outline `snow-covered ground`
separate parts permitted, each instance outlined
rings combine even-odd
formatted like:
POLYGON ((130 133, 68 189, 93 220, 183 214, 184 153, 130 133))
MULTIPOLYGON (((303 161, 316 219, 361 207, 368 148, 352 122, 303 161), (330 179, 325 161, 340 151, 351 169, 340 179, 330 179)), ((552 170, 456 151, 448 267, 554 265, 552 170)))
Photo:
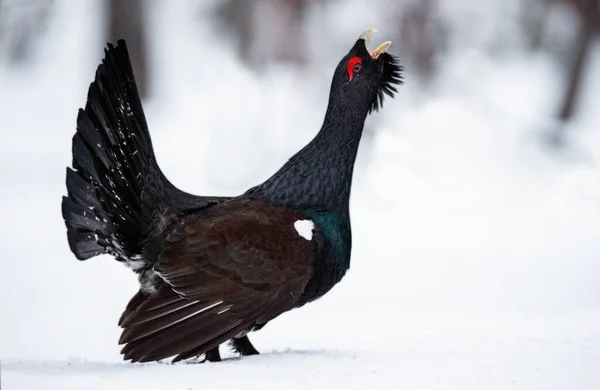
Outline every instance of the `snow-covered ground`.
MULTIPOLYGON (((117 343, 119 315, 136 288, 135 275, 107 256, 79 263, 69 251, 59 210, 77 108, 84 104, 87 86, 102 55, 98 2, 60 0, 37 63, 19 71, 0 69, 0 266, 0 356, 2 389, 198 389, 206 387, 268 389, 496 389, 600 390, 600 143, 600 120, 595 116, 600 92, 600 48, 596 48, 586 84, 586 100, 566 151, 550 152, 540 142, 542 132, 553 125, 550 119, 560 88, 560 75, 547 58, 506 55, 501 59, 473 49, 450 55, 438 81, 427 93, 420 93, 409 72, 396 100, 386 100, 383 112, 368 119, 369 130, 360 152, 352 198, 354 248, 351 270, 342 283, 320 301, 286 314, 251 336, 262 355, 215 364, 123 364, 117 343)), ((317 132, 323 116, 331 71, 362 30, 375 26, 382 32, 374 40, 386 39, 385 31, 372 17, 363 23, 360 12, 346 12, 358 27, 348 31, 348 23, 332 32, 329 43, 333 47, 312 78, 303 71, 274 67, 258 76, 243 68, 209 25, 199 26, 187 7, 190 3, 153 0, 152 63, 158 77, 154 99, 144 103, 159 161, 168 177, 182 189, 201 194, 234 195, 266 178, 317 132)))

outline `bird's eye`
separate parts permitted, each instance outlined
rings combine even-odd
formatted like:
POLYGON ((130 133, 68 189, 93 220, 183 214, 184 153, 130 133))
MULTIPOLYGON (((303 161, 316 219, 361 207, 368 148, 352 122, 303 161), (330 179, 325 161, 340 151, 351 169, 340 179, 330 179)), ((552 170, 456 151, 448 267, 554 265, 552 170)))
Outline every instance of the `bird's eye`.
POLYGON ((361 68, 361 64, 362 60, 358 57, 352 57, 354 58, 350 59, 347 65, 347 70, 350 82, 353 78, 354 74, 358 73, 359 72, 361 68))

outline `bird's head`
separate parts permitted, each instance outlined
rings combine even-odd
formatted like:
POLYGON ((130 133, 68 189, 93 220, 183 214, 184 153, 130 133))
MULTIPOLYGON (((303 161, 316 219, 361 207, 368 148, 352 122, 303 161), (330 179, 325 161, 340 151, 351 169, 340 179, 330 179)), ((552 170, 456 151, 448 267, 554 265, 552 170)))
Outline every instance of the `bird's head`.
POLYGON ((376 30, 371 29, 366 31, 362 34, 346 56, 339 63, 335 71, 331 88, 331 99, 336 103, 346 108, 361 110, 366 109, 369 114, 373 110, 377 111, 382 106, 384 94, 393 97, 396 90, 395 85, 402 84, 402 77, 401 73, 403 69, 398 63, 397 58, 386 52, 392 41, 387 41, 378 46, 374 51, 369 50, 371 36, 376 30))

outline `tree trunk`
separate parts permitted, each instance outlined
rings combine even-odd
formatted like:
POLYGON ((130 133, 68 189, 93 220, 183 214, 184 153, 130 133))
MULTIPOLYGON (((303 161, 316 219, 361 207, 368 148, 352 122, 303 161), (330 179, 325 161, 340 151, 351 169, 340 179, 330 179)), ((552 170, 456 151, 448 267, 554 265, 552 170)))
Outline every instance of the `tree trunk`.
POLYGON ((225 25, 226 29, 232 32, 236 40, 237 52, 242 62, 248 64, 252 62, 252 52, 255 35, 253 12, 255 5, 255 1, 231 0, 223 0, 218 3, 217 10, 217 15, 225 25))
POLYGON ((236 41, 238 54, 243 62, 252 66, 259 67, 267 61, 276 61, 300 64, 304 63, 306 59, 305 55, 306 51, 303 30, 305 12, 310 2, 314 2, 317 0, 221 0, 217 6, 217 16, 226 27, 228 31, 232 31, 236 41))
POLYGON ((142 0, 108 0, 108 34, 110 42, 115 43, 119 39, 125 39, 129 52, 136 81, 141 98, 147 97, 149 92, 149 84, 147 46, 145 29, 146 19, 146 3, 142 0))
POLYGON ((443 34, 443 28, 438 17, 438 5, 437 0, 412 0, 402 3, 400 10, 401 14, 400 19, 401 20, 399 33, 401 44, 398 49, 401 55, 419 77, 424 80, 430 79, 436 70, 436 56, 441 51, 444 39, 443 34))
POLYGON ((560 120, 565 122, 572 118, 576 107, 582 78, 593 38, 596 32, 596 25, 598 17, 598 5, 596 0, 587 0, 581 3, 580 13, 581 19, 580 27, 575 50, 569 72, 569 79, 567 87, 565 91, 562 105, 558 115, 560 120))
POLYGON ((28 62, 31 58, 35 56, 36 47, 39 45, 49 19, 51 9, 53 5, 53 0, 20 0, 22 1, 4 2, 0 1, 0 57, 6 56, 9 64, 19 66, 28 62))

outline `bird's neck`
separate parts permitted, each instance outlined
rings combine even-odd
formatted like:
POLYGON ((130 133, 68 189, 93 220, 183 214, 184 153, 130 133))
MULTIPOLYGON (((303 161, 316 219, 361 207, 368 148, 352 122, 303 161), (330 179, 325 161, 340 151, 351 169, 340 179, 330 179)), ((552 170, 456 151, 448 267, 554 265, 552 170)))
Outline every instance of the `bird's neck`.
POLYGON ((347 212, 348 208, 354 164, 368 110, 336 103, 331 98, 322 128, 312 141, 290 159, 283 167, 264 183, 248 191, 248 195, 256 196, 266 201, 298 209, 316 208, 328 210, 347 212))

